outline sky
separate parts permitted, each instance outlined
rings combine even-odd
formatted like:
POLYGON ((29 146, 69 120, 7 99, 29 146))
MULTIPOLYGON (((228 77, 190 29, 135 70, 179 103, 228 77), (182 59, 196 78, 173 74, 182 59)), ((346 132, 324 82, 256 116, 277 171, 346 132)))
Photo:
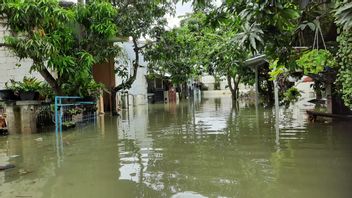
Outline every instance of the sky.
MULTIPOLYGON (((176 27, 180 25, 180 21, 182 20, 182 16, 187 15, 185 14, 191 13, 193 12, 192 7, 192 3, 190 2, 182 4, 181 2, 180 2, 176 4, 176 12, 175 16, 166 16, 167 20, 168 20, 168 24, 169 28, 173 28, 176 27)), ((222 0, 213 0, 213 5, 218 6, 220 6, 222 2, 222 0)))
POLYGON ((169 28, 173 28, 179 26, 183 16, 187 14, 192 12, 192 3, 190 2, 182 4, 180 2, 176 4, 176 11, 175 16, 171 16, 171 15, 166 16, 168 22, 168 26, 169 28))

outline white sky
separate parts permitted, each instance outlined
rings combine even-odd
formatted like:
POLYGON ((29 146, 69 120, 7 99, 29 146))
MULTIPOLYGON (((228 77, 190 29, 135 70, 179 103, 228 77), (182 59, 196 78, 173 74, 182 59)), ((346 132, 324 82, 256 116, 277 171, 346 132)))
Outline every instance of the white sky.
POLYGON ((176 6, 176 11, 175 16, 171 16, 171 15, 166 16, 166 17, 168 21, 168 26, 169 28, 173 28, 179 26, 183 16, 187 14, 192 12, 192 4, 193 3, 189 2, 184 4, 180 3, 177 3, 176 6))
MULTIPOLYGON (((190 2, 183 4, 180 2, 176 4, 176 12, 175 16, 166 16, 167 20, 168 20, 168 24, 169 28, 173 28, 179 26, 183 16, 189 13, 192 13, 192 3, 190 2)), ((223 1, 224 0, 213 0, 215 6, 220 6, 223 1)))

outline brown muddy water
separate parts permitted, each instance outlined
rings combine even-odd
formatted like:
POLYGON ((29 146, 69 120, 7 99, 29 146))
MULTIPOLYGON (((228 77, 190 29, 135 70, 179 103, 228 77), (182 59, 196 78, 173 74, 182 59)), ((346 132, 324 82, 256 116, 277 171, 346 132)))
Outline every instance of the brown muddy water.
POLYGON ((63 153, 57 153, 55 136, 53 132, 28 135, 11 135, 0 138, 0 164, 12 163, 17 167, 0 172, 0 198, 28 197, 39 198, 83 198, 174 197, 232 197, 255 198, 352 198, 352 125, 348 121, 307 123, 304 108, 295 106, 288 109, 280 109, 280 122, 276 125, 274 109, 259 109, 249 105, 241 104, 238 110, 233 109, 229 97, 205 99, 201 102, 173 105, 164 104, 143 106, 122 112, 122 117, 100 117, 96 123, 63 133, 63 153))

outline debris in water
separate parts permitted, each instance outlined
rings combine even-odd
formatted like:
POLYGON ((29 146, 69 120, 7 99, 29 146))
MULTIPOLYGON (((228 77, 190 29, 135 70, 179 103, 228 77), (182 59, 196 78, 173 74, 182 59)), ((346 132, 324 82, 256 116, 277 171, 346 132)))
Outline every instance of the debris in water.
POLYGON ((41 137, 36 139, 35 140, 35 141, 42 142, 43 140, 43 138, 41 137))
POLYGON ((33 171, 22 169, 21 169, 17 172, 21 175, 26 175, 32 173, 33 173, 33 171))
POLYGON ((9 164, 5 165, 0 165, 0 171, 6 170, 9 169, 15 168, 16 166, 12 164, 9 164))

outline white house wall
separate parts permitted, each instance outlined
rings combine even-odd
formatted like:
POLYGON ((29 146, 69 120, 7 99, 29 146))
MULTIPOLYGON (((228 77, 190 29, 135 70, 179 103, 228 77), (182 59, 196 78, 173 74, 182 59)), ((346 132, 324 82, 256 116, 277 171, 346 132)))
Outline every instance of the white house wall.
MULTIPOLYGON (((25 59, 21 61, 15 56, 13 54, 10 50, 5 47, 0 47, 0 89, 4 89, 5 87, 5 83, 9 81, 11 79, 18 81, 22 80, 24 76, 33 76, 39 78, 37 79, 42 79, 39 73, 35 72, 34 72, 30 74, 30 68, 32 64, 32 60, 25 59), (19 67, 15 65, 20 64, 22 65, 19 67)), ((9 32, 4 25, 4 21, 0 19, 0 43, 4 43, 4 37, 9 34, 9 32)))
MULTIPOLYGON (((141 53, 139 56, 139 64, 140 66, 137 71, 137 75, 136 79, 132 85, 128 92, 132 97, 133 95, 133 103, 134 105, 145 104, 147 103, 147 81, 145 76, 147 75, 147 62, 144 61, 144 57, 141 53)), ((133 66, 132 64, 135 59, 135 55, 133 49, 133 43, 131 42, 126 42, 121 45, 126 54, 127 61, 126 65, 130 76, 131 75, 132 75, 133 70, 133 66)), ((119 85, 122 81, 122 79, 118 76, 116 76, 116 85, 119 85)), ((115 62, 115 67, 119 67, 118 66, 115 62)), ((143 43, 139 44, 143 46, 143 43)))

